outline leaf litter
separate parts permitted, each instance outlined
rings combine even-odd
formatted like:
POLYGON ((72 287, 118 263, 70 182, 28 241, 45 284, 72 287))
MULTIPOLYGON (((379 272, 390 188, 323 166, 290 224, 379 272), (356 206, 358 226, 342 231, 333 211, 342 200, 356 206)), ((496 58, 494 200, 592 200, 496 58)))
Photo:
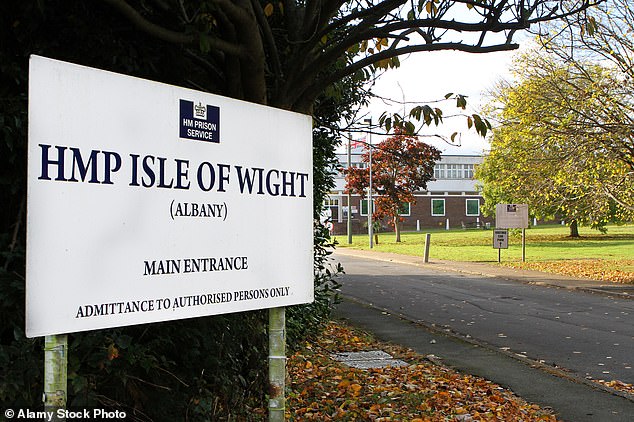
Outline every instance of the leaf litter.
POLYGON ((634 284, 634 260, 583 259, 575 260, 558 260, 554 261, 518 262, 504 264, 515 268, 533 270, 563 275, 580 278, 584 278, 615 283, 628 284, 634 284))
POLYGON ((330 322, 321 336, 314 341, 306 343, 302 349, 289 358, 288 364, 287 399, 287 420, 294 421, 314 420, 321 421, 409 421, 414 422, 443 421, 556 421, 553 411, 527 402, 505 389, 487 380, 452 370, 441 365, 435 357, 425 357, 403 347, 379 342, 375 340, 368 334, 339 322, 330 322), (364 369, 352 368, 331 358, 338 353, 378 350, 385 351, 396 358, 407 362, 408 366, 364 369))

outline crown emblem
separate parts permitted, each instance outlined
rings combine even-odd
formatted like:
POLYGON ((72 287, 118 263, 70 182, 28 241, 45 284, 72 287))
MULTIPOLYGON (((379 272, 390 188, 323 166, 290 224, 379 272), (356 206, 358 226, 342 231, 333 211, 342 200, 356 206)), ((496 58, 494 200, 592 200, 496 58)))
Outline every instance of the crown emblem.
POLYGON ((205 106, 200 101, 198 105, 194 104, 194 117, 197 118, 201 119, 206 120, 206 111, 207 111, 205 106))

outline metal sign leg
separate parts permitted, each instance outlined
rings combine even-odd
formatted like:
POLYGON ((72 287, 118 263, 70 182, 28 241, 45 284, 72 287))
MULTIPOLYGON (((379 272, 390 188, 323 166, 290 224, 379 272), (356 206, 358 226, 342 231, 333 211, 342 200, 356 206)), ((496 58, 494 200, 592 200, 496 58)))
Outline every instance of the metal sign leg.
POLYGON ((285 419, 285 398, 286 352, 285 345, 286 341, 285 330, 285 307, 269 308, 269 422, 283 422, 285 419))
POLYGON ((46 412, 53 412, 53 421, 61 421, 66 419, 57 417, 57 409, 66 409, 67 399, 67 358, 68 344, 67 335, 53 335, 45 337, 44 356, 44 394, 43 399, 46 412))

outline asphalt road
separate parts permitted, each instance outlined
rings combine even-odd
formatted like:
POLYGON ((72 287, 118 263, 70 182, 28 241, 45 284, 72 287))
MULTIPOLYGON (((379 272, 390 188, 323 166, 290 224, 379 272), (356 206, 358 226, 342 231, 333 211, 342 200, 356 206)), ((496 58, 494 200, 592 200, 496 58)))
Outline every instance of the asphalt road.
POLYGON ((445 329, 464 337, 474 339, 493 348, 516 354, 552 367, 562 368, 575 377, 634 382, 634 300, 583 291, 540 286, 494 277, 478 276, 414 266, 341 255, 334 255, 345 267, 342 291, 344 295, 404 317, 411 321, 417 321, 445 329))

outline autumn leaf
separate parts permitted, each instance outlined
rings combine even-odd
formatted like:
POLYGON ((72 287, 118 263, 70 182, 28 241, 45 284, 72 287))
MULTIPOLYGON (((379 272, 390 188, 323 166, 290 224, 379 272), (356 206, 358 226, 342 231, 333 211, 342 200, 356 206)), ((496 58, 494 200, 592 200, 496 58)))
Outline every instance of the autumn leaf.
POLYGON ((274 7, 272 3, 268 3, 264 8, 264 13, 266 17, 270 17, 272 15, 274 11, 274 7))
POLYGON ((119 357, 119 351, 115 346, 114 344, 110 344, 107 349, 107 359, 111 361, 119 357))
POLYGON ((466 374, 459 374, 447 368, 434 364, 412 351, 398 346, 380 343, 367 334, 340 323, 330 322, 318 340, 293 355, 288 361, 288 374, 290 381, 286 416, 289 421, 315 420, 320 421, 405 421, 420 422, 454 420, 557 421, 554 415, 536 405, 528 403, 489 381, 466 374), (366 370, 349 367, 330 358, 334 354, 353 350, 383 350, 395 357, 411 364, 395 368, 375 368, 366 370))
POLYGON ((553 273, 579 278, 585 278, 616 283, 634 283, 634 260, 614 260, 592 259, 585 259, 583 260, 565 260, 549 261, 514 263, 506 263, 505 265, 517 268, 553 273))

